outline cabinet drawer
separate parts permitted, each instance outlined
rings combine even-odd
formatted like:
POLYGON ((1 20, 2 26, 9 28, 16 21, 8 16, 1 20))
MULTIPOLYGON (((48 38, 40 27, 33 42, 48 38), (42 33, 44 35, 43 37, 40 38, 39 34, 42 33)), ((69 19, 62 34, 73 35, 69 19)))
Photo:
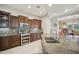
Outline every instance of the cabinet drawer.
POLYGON ((19 41, 15 41, 17 42, 12 42, 11 45, 11 47, 20 46, 21 44, 21 42, 19 41))
POLYGON ((12 37, 11 41, 14 42, 16 41, 20 41, 20 36, 12 36, 12 37))
POLYGON ((13 42, 20 41, 20 38, 12 38, 11 41, 13 42))

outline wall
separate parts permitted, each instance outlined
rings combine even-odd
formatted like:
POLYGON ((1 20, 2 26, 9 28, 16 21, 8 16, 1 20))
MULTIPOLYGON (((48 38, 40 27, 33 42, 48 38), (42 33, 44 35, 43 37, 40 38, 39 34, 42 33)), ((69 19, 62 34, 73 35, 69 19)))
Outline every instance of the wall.
POLYGON ((57 23, 57 19, 53 17, 59 14, 57 14, 49 13, 48 15, 42 18, 41 17, 42 23, 42 27, 45 35, 46 34, 51 34, 53 32, 50 32, 54 29, 56 29, 56 27, 54 27, 54 24, 57 23))
POLYGON ((44 35, 45 34, 50 34, 50 21, 49 17, 43 17, 45 18, 41 18, 42 22, 42 27, 44 35))

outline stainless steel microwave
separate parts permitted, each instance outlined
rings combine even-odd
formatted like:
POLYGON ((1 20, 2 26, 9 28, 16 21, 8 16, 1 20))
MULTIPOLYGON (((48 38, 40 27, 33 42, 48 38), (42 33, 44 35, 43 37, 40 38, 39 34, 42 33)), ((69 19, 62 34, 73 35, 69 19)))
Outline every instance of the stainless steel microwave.
POLYGON ((28 23, 20 23, 20 28, 28 28, 28 26, 29 28, 28 23))

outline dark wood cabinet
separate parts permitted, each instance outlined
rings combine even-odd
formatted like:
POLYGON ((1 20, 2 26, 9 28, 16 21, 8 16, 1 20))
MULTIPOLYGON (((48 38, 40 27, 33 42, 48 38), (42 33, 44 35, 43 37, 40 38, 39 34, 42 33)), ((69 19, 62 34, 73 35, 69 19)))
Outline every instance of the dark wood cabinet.
POLYGON ((28 17, 20 15, 18 17, 19 19, 19 23, 27 23, 28 21, 28 17))
MULTIPOLYGON (((32 28, 36 28, 41 29, 41 20, 34 19, 32 20, 31 21, 31 26, 32 28)), ((30 38, 31 42, 41 39, 41 33, 30 33, 30 38)))
POLYGON ((30 41, 32 42, 38 40, 42 39, 41 38, 41 33, 30 33, 30 41))
POLYGON ((0 50, 4 50, 10 48, 11 43, 10 40, 11 38, 7 36, 3 36, 5 37, 0 37, 0 50))
MULTIPOLYGON (((24 16, 21 15, 17 16, 10 15, 10 13, 2 11, 0 11, 0 28, 8 28, 6 27, 11 28, 18 28, 21 22, 22 23, 28 23, 28 25, 32 28, 37 28, 41 29, 41 20, 35 19, 28 19, 28 17, 24 16)), ((0 37, 0 51, 3 50, 17 46, 21 45, 21 38, 20 37, 22 36, 18 35, 12 35, 10 36, 4 36, 0 37)), ((39 33, 30 33, 30 38, 31 42, 41 39, 41 34, 39 33)))
POLYGON ((21 40, 20 35, 13 35, 11 36, 4 36, 0 37, 0 51, 4 50, 17 46, 21 45, 21 40))
POLYGON ((10 28, 18 28, 19 26, 19 20, 17 16, 10 15, 10 23, 9 21, 10 25, 10 28))
POLYGON ((28 23, 30 27, 34 28, 38 28, 41 29, 41 20, 35 19, 28 19, 28 17, 20 15, 18 17, 16 16, 10 15, 10 13, 3 11, 0 10, 0 27, 6 27, 15 28, 19 27, 19 24, 22 23, 28 23), (7 19, 2 19, 2 18, 6 18, 7 19))
POLYGON ((32 22, 32 28, 37 28, 41 29, 41 20, 33 19, 32 22))
POLYGON ((41 20, 38 20, 38 28, 41 29, 41 24, 42 26, 41 20))
POLYGON ((19 17, 19 23, 28 23, 28 25, 32 28, 37 28, 41 29, 41 20, 35 19, 28 19, 28 17, 22 16, 21 15, 17 17, 19 17))
POLYGON ((10 14, 10 13, 3 11, 0 10, 0 28, 5 28, 9 27, 10 14))
POLYGON ((14 35, 16 36, 11 36, 11 47, 13 47, 21 45, 21 40, 20 35, 14 35))
POLYGON ((32 20, 32 28, 35 28, 36 26, 36 21, 34 20, 32 20))
POLYGON ((32 20, 30 19, 28 19, 28 23, 29 27, 32 27, 32 20))

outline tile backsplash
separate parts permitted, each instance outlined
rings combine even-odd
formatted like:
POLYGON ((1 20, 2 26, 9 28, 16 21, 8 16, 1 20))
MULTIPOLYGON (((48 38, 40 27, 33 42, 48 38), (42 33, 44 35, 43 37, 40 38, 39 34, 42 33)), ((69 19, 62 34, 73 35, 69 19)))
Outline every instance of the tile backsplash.
POLYGON ((0 28, 0 35, 8 35, 17 34, 17 30, 16 29, 4 28, 0 28))

